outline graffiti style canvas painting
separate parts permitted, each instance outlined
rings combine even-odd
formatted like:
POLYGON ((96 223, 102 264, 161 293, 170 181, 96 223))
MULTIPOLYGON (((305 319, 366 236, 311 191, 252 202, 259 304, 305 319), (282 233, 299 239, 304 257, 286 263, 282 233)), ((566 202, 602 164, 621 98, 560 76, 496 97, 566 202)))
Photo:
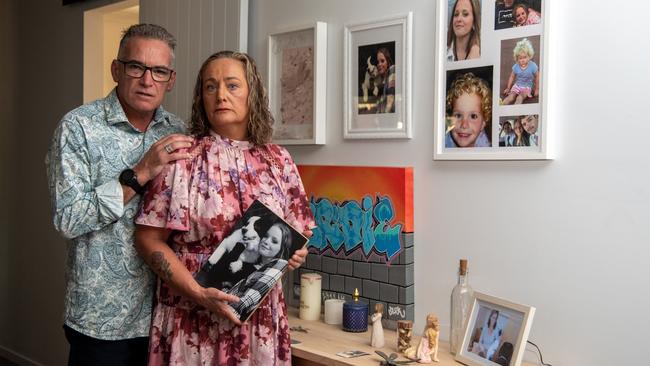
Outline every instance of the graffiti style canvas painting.
POLYGON ((414 299, 413 272, 414 266, 413 249, 413 169, 409 167, 361 167, 300 165, 298 167, 317 225, 308 243, 310 254, 302 271, 321 273, 324 298, 348 298, 358 287, 362 300, 370 303, 371 307, 377 302, 383 302, 386 313, 384 319, 395 321, 405 319, 412 320, 414 299))
POLYGON ((312 166, 302 165, 299 169, 318 226, 310 240, 310 246, 322 251, 329 251, 341 254, 349 254, 360 249, 365 257, 369 257, 373 253, 383 256, 387 262, 391 262, 404 246, 400 242, 400 233, 413 233, 412 168, 325 166, 312 166))

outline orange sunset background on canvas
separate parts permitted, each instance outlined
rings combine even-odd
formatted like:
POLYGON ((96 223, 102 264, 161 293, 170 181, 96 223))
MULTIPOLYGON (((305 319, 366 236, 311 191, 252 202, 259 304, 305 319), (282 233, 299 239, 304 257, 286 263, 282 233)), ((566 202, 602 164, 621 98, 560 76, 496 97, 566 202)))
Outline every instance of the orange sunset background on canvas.
POLYGON ((404 223, 403 232, 413 232, 413 169, 397 167, 359 167, 299 165, 298 168, 308 197, 321 198, 325 197, 333 201, 340 202, 352 200, 360 202, 363 197, 370 195, 375 203, 377 195, 390 197, 395 211, 395 217, 392 223, 404 223))

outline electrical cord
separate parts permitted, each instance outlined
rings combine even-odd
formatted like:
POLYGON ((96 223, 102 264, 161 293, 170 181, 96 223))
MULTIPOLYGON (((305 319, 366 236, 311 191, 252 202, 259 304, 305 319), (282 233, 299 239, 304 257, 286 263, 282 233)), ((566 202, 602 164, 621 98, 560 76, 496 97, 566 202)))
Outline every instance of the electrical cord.
POLYGON ((542 353, 539 347, 534 343, 530 341, 528 341, 526 342, 534 346, 537 350, 539 354, 541 365, 546 366, 553 366, 550 364, 544 363, 542 353))

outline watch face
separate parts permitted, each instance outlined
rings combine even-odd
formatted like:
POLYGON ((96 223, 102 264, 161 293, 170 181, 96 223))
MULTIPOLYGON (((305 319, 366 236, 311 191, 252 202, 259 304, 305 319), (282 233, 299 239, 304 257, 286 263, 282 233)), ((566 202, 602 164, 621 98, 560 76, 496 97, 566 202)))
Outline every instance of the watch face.
POLYGON ((119 179, 120 183, 126 185, 128 185, 135 175, 135 172, 131 169, 126 169, 120 174, 119 179))
POLYGON ((132 188, 136 193, 141 194, 144 192, 144 187, 140 185, 138 181, 137 182, 137 177, 135 173, 132 169, 126 169, 120 174, 119 179, 120 184, 127 186, 132 188))

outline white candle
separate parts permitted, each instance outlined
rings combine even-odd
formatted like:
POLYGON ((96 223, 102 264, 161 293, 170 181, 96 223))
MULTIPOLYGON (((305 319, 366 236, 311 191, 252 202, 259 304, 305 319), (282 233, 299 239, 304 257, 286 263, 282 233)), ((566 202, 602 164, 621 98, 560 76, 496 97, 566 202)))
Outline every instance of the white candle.
POLYGON ((343 305, 345 301, 342 299, 326 299, 324 305, 324 319, 325 323, 330 324, 337 325, 342 324, 343 305))
POLYGON ((299 318, 306 320, 319 320, 321 311, 321 275, 314 273, 306 273, 301 275, 301 284, 300 301, 299 318))

